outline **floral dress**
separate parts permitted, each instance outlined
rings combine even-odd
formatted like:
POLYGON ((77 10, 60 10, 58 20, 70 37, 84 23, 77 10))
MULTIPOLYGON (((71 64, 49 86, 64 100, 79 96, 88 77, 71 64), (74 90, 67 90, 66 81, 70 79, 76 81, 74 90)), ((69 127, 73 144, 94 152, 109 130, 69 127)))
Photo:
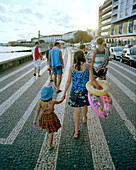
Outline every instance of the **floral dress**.
POLYGON ((80 107, 89 106, 88 98, 87 93, 86 84, 89 80, 89 72, 87 68, 87 64, 86 63, 86 67, 85 71, 81 72, 80 73, 75 70, 74 65, 73 66, 72 81, 72 88, 71 90, 68 104, 72 107, 80 107))

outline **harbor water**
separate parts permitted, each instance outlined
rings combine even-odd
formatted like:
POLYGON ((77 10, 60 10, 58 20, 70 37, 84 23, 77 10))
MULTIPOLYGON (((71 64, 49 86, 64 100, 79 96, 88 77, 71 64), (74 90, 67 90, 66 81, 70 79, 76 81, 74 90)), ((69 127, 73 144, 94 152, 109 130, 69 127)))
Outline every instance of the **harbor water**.
POLYGON ((32 49, 32 47, 22 47, 18 46, 14 47, 10 46, 0 46, 0 62, 2 62, 12 59, 19 58, 19 57, 31 54, 31 52, 24 52, 27 51, 31 51, 32 49))

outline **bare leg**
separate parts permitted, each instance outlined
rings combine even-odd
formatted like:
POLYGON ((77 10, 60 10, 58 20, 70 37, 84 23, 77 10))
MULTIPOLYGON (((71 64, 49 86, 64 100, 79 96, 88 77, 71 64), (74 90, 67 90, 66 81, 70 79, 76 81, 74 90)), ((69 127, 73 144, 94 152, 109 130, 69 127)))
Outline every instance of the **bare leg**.
POLYGON ((38 67, 38 77, 40 74, 40 67, 38 67))
POLYGON ((50 71, 49 70, 50 80, 52 80, 52 72, 50 71))
POLYGON ((75 134, 78 134, 79 132, 79 126, 80 112, 81 108, 79 107, 75 107, 74 116, 75 130, 75 134))
POLYGON ((36 75, 36 70, 37 68, 35 67, 34 72, 36 75))
POLYGON ((54 81, 55 87, 57 90, 57 74, 54 74, 54 81))
POLYGON ((87 107, 83 107, 83 117, 84 115, 83 119, 83 123, 86 123, 87 119, 87 117, 88 107, 86 106, 87 107))
POLYGON ((49 135, 49 149, 52 149, 53 135, 53 133, 48 133, 49 135))
POLYGON ((62 74, 60 75, 58 75, 58 79, 57 90, 59 90, 59 88, 62 78, 62 74))

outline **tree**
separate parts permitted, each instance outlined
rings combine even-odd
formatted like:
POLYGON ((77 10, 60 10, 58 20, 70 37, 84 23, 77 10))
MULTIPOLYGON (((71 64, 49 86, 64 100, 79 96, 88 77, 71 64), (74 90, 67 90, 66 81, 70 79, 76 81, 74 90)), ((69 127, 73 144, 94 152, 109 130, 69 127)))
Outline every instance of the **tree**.
POLYGON ((40 43, 45 43, 45 41, 43 40, 39 40, 40 43))
POLYGON ((77 43, 82 42, 86 43, 91 41, 93 38, 91 35, 89 35, 87 31, 77 31, 74 35, 75 42, 77 43))

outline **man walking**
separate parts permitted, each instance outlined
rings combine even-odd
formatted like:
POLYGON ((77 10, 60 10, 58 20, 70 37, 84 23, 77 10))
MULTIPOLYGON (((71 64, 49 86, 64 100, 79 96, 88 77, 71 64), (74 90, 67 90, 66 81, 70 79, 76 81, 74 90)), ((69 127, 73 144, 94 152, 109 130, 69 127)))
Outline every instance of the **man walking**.
POLYGON ((57 91, 57 93, 61 92, 61 90, 59 88, 62 78, 62 68, 64 68, 62 56, 62 53, 60 49, 60 43, 58 42, 56 42, 54 47, 49 51, 49 61, 50 69, 52 65, 52 72, 54 75, 54 81, 55 87, 57 91))
POLYGON ((38 77, 40 77, 40 67, 43 65, 41 64, 42 56, 41 51, 39 47, 40 44, 38 40, 37 42, 36 40, 35 45, 32 49, 33 58, 34 62, 35 69, 34 74, 35 77, 36 75, 36 70, 38 66, 38 77))
POLYGON ((53 45, 54 44, 49 44, 49 49, 46 50, 46 55, 48 67, 48 69, 50 77, 50 82, 54 81, 52 79, 52 69, 49 64, 49 51, 52 49, 53 45))

